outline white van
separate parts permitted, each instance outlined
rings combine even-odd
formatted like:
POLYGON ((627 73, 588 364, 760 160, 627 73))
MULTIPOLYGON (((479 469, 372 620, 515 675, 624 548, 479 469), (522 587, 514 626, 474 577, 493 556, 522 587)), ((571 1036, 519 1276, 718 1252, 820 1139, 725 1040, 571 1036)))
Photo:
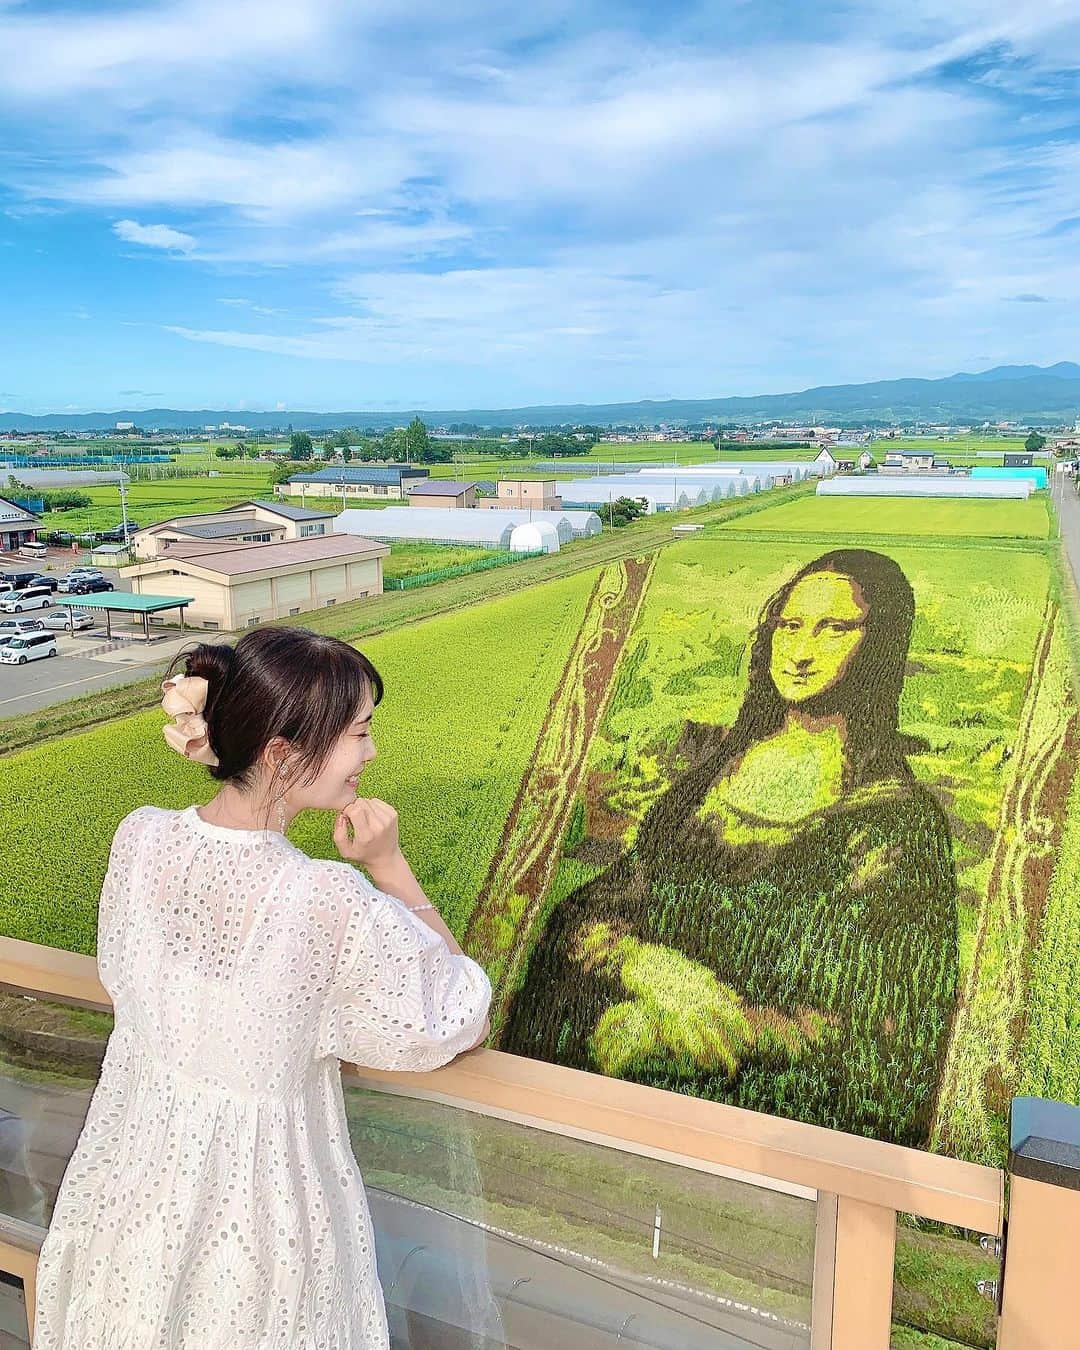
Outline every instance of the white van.
POLYGON ((28 661, 57 655, 57 646, 55 634, 43 631, 12 638, 0 647, 0 663, 11 664, 24 664, 28 661))
POLYGON ((20 545, 18 552, 18 556, 28 558, 41 560, 47 558, 47 549, 45 544, 36 542, 31 542, 20 545))

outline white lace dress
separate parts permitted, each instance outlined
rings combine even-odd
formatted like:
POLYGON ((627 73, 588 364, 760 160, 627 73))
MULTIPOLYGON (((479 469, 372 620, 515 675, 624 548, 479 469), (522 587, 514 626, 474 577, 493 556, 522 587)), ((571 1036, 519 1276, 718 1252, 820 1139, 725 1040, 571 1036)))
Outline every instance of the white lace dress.
POLYGON ((277 833, 229 829, 203 822, 193 807, 179 812, 144 806, 124 818, 115 837, 100 903, 98 961, 102 981, 115 1002, 115 1024, 83 1132, 68 1166, 39 1263, 36 1350, 383 1350, 388 1335, 364 1187, 349 1143, 338 1058, 385 1069, 424 1070, 440 1066, 476 1040, 492 994, 485 972, 347 863, 312 860, 277 833))

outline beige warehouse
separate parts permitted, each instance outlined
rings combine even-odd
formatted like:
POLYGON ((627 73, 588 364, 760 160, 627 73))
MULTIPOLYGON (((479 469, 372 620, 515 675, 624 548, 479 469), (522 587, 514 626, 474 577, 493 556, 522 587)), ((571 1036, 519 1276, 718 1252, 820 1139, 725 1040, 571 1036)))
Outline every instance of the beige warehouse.
POLYGON ((195 628, 234 630, 383 593, 382 559, 390 553, 390 546, 360 537, 335 535, 278 543, 248 545, 218 542, 214 544, 175 543, 167 556, 126 570, 135 594, 153 594, 182 585, 183 593, 192 597, 186 620, 195 628))

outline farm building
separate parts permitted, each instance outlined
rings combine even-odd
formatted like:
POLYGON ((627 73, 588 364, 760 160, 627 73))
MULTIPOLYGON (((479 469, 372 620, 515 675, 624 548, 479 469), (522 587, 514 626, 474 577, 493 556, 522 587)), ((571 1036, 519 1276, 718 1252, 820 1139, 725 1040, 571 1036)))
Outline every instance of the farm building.
POLYGON ((530 508, 543 511, 557 511, 561 504, 556 480, 511 480, 499 479, 493 496, 479 499, 476 504, 484 509, 519 509, 530 508))
POLYGON ((817 486, 817 495, 852 496, 1019 499, 1027 498, 1035 487, 1030 479, 987 480, 955 475, 923 476, 905 474, 892 476, 888 475, 839 477, 824 479, 817 486))
POLYGON ((312 472, 292 475, 287 483, 276 486, 276 494, 288 497, 322 496, 345 497, 349 496, 407 498, 410 484, 417 480, 429 478, 429 469, 408 465, 393 464, 379 465, 350 465, 321 468, 312 472))
POLYGON ((947 473, 951 472, 951 466, 947 461, 938 459, 932 450, 913 449, 891 450, 886 453, 882 468, 884 472, 901 472, 914 474, 947 473))
POLYGON ((277 543, 329 533, 328 522, 334 517, 332 512, 307 509, 290 504, 254 499, 224 511, 174 517, 137 531, 133 536, 135 558, 140 561, 154 560, 170 550, 179 542, 202 542, 225 541, 249 543, 277 543))
POLYGON ((477 483, 443 479, 433 479, 429 477, 407 484, 409 505, 422 508, 430 507, 454 509, 467 509, 477 506, 477 483))
POLYGON ((386 544, 359 537, 346 539, 330 535, 274 543, 245 543, 191 540, 174 544, 167 555, 132 567, 126 574, 136 595, 178 591, 194 597, 186 615, 189 622, 205 629, 234 630, 383 592, 382 560, 390 551, 386 544))

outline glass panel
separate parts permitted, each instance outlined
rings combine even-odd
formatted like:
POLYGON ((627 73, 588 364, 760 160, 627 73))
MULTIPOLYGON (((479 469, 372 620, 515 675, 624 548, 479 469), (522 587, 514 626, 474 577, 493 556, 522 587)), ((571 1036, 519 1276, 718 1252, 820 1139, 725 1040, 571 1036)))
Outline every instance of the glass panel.
POLYGON ((0 1350, 29 1350, 28 1326, 22 1282, 15 1277, 0 1273, 0 1350))
POLYGON ((417 1325, 435 1336, 432 1345, 580 1347, 626 1345, 686 1348, 758 1346, 788 1350, 808 1346, 815 1209, 812 1201, 435 1103, 349 1086, 345 1093, 353 1146, 368 1187, 380 1243, 380 1262, 391 1320, 402 1345, 418 1346, 417 1325))
MULTIPOLYGON (((367 1184, 395 1350, 569 1350, 637 1346, 668 1350, 800 1349, 808 1347, 815 1207, 812 1201, 444 1106, 348 1085, 345 1096, 353 1147, 367 1184)), ((84 1120, 112 1022, 111 1015, 0 993, 0 1213, 42 1227, 47 1225, 60 1181, 84 1120)), ((0 1350, 7 1325, 0 1311, 0 1350)))
POLYGON ((996 1337, 996 1303, 993 1290, 980 1292, 980 1282, 986 1287, 1001 1278, 1001 1264, 993 1238, 902 1214, 897 1216, 897 1233, 891 1350, 992 1350, 996 1337))

